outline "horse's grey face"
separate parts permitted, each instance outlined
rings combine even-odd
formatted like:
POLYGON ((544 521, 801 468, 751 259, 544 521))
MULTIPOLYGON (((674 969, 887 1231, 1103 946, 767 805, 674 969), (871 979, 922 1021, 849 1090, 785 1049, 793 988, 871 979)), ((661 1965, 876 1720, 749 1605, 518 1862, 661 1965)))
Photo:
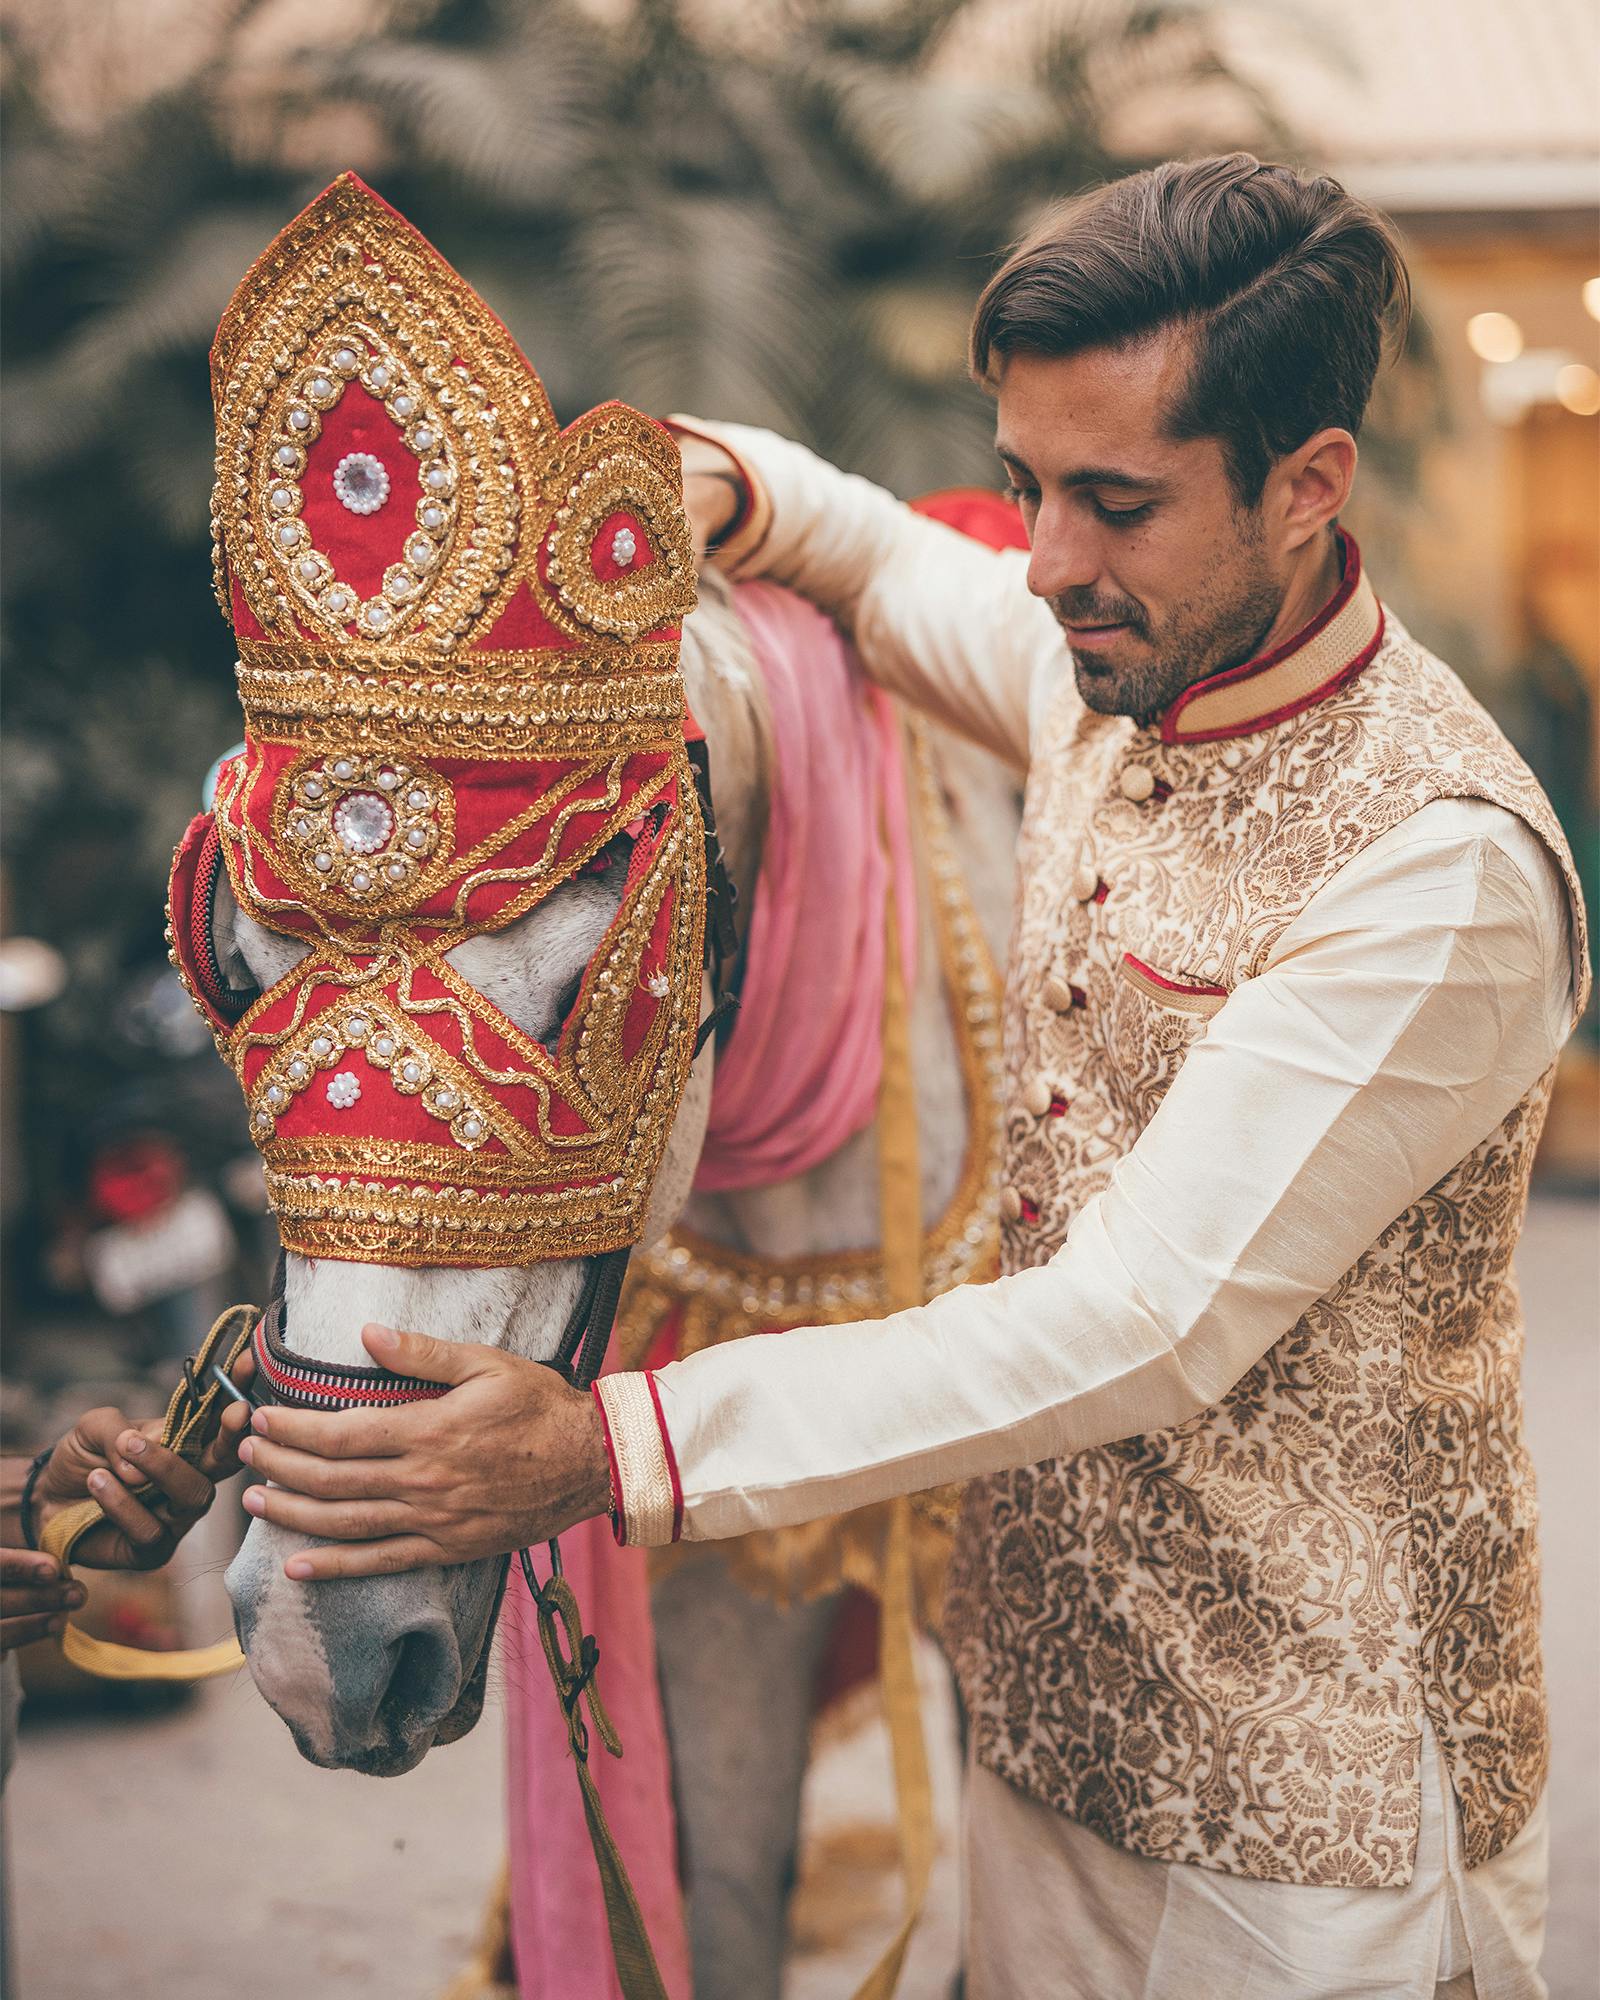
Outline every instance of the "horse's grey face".
MULTIPOLYGON (((260 1690, 289 1726, 302 1753, 314 1763, 390 1776, 412 1768, 431 1746, 463 1735, 478 1719, 503 1564, 497 1559, 380 1578, 298 1583, 284 1576, 283 1565, 308 1539, 257 1520, 226 1576, 241 1642, 260 1690)), ((371 1321, 442 1339, 493 1344, 535 1360, 553 1357, 581 1287, 581 1259, 489 1270, 442 1268, 407 1270, 290 1255, 287 1261, 284 1336, 292 1350, 307 1357, 367 1365, 360 1329, 371 1321)), ((625 866, 619 861, 608 873, 571 880, 502 934, 474 938, 449 953, 459 971, 531 1036, 551 1044, 575 997, 578 980, 620 905, 625 866)), ((298 943, 266 931, 238 909, 222 878, 212 919, 218 958, 229 981, 265 988, 282 977, 304 952, 298 943)), ((646 1237, 669 1228, 687 1197, 710 1109, 710 1050, 695 1064, 657 1182, 646 1237)))

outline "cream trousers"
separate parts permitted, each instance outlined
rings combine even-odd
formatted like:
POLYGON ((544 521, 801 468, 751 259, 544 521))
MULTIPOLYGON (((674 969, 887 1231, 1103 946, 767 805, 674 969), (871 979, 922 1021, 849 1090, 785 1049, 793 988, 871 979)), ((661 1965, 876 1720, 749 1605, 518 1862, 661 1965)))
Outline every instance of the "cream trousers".
POLYGON ((1493 1860, 1468 1873, 1461 1860, 1455 1803, 1435 1737, 1425 1728, 1419 1842, 1412 1882, 1397 1888, 1336 1888, 1262 1882, 1152 1860, 1118 1849, 970 1762, 964 1824, 967 2000, 1548 2000, 1538 1969, 1546 1908, 1547 1826, 1544 1800, 1520 1834, 1493 1860))

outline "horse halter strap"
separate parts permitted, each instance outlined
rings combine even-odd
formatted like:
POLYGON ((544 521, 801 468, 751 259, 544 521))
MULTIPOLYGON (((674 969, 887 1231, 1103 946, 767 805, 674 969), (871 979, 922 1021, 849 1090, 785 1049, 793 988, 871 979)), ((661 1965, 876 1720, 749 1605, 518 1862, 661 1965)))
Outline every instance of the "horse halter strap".
MULTIPOLYGON (((280 1257, 270 1304, 255 1319, 250 1343, 256 1364, 255 1399, 323 1413, 359 1408, 390 1408, 443 1398, 447 1385, 394 1373, 380 1366, 334 1363, 297 1354, 285 1342, 284 1260, 280 1257)), ((567 1321, 556 1353, 548 1364, 576 1387, 589 1389, 603 1365, 631 1252, 624 1250, 601 1253, 586 1260, 579 1293, 567 1321)))

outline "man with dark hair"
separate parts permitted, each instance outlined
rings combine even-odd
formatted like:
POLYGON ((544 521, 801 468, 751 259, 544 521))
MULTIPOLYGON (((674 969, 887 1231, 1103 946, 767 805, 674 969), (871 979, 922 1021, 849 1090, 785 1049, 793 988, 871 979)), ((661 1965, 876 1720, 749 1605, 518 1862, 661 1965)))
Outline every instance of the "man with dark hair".
MULTIPOLYGON (((602 1377, 592 1414, 545 1370, 501 1360, 495 1380, 523 1418, 501 1527, 453 1529, 405 1425, 385 1419, 382 1492, 414 1509, 450 1561, 560 1528, 608 1505, 628 1542, 727 1537, 970 1479, 950 1588, 949 1637, 970 1721, 967 1972, 971 2000, 1541 1996, 1546 1761, 1534 1489, 1520 1421, 1521 1314, 1510 1267, 1555 1059, 1587 987, 1582 905, 1564 837, 1534 780, 1459 681, 1386 614, 1340 521, 1374 370, 1407 313, 1406 271, 1389 226, 1332 182, 1238 155, 1135 174, 1053 215, 992 280, 972 338, 1031 550, 993 554, 776 437, 732 426, 684 425, 688 501, 724 569, 797 587, 840 620, 873 677, 1027 770, 1019 909, 1008 976, 1002 1278, 877 1322, 722 1345, 652 1373, 602 1377)), ((256 1462, 277 1482, 336 1499, 313 1420, 273 1414, 256 1462)), ((393 1568, 380 1539, 308 1557, 317 1575, 393 1568)), ((294 1525, 349 1540, 351 1512, 301 1500, 294 1525)), ((399 1342, 391 1366, 426 1374, 429 1343, 399 1342)), ((339 1450, 368 1452, 350 1418, 339 1450)))

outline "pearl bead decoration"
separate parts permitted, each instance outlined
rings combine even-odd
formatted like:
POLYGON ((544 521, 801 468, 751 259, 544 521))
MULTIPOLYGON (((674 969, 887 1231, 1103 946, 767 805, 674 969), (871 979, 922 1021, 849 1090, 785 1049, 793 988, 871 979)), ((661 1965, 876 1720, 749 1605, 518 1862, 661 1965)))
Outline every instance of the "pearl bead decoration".
POLYGON ((622 567, 629 567, 635 559, 637 552, 636 538, 628 528, 622 526, 612 535, 611 552, 614 562, 622 567))
POLYGON ((329 1103, 337 1110, 350 1109, 361 1097, 361 1084, 352 1071, 339 1071, 327 1084, 326 1093, 329 1103))

